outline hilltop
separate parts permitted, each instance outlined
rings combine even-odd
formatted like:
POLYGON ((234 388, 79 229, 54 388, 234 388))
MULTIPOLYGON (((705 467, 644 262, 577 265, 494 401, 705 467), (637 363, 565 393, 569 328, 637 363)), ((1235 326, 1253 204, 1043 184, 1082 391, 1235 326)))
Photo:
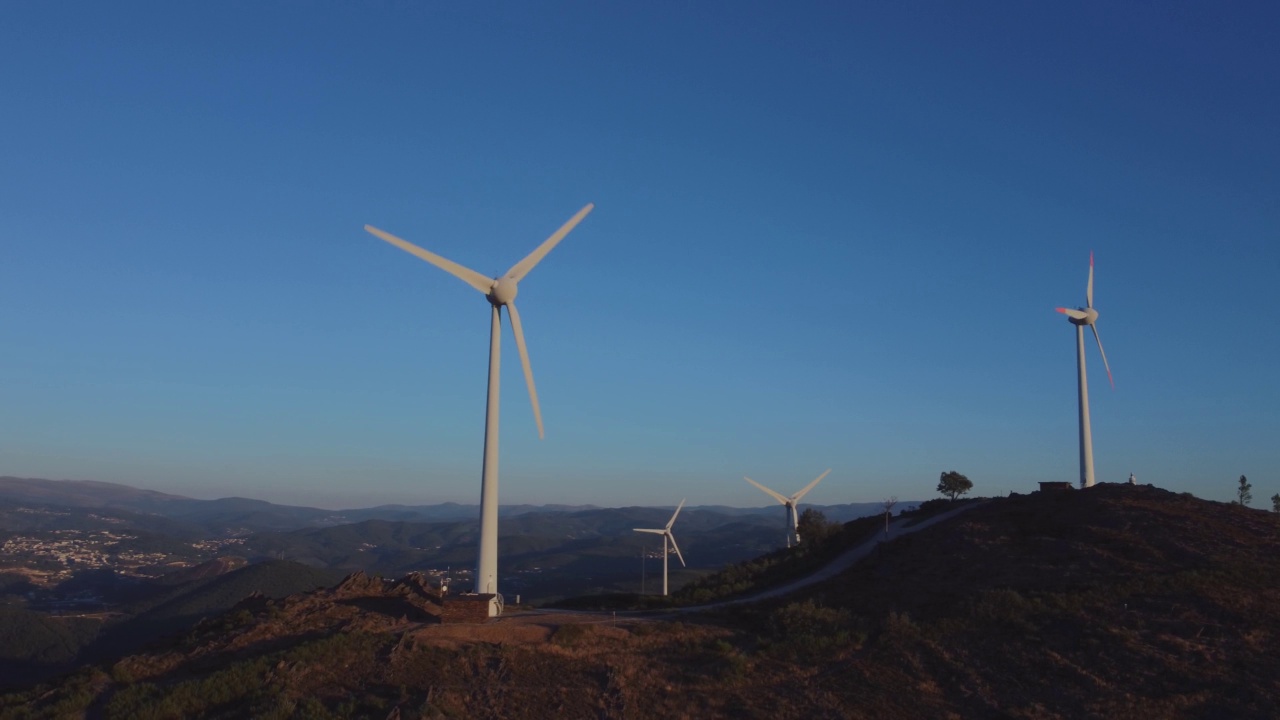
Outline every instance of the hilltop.
MULTIPOLYGON (((1280 662, 1273 653, 1280 640, 1280 518, 1278 514, 1199 499, 1146 486, 1102 484, 1088 490, 1015 496, 991 501, 947 522, 889 544, 839 577, 781 600, 727 613, 721 619, 742 630, 802 607, 844 618, 852 635, 868 638, 854 658, 859 671, 831 681, 843 692, 884 696, 876 688, 897 687, 911 690, 913 713, 936 716, 948 710, 967 716, 1056 717, 1275 717, 1280 710, 1280 662)), ((880 708, 887 714, 903 704, 886 698, 880 708)))
POLYGON ((255 596, 164 645, 78 672, 47 688, 0 697, 0 718, 76 716, 90 710, 101 717, 547 717, 915 717, 1106 718, 1275 717, 1280 706, 1280 662, 1272 652, 1280 639, 1280 515, 1139 486, 1102 485, 1092 489, 993 499, 915 533, 884 544, 846 572, 785 597, 710 612, 658 615, 515 613, 484 625, 440 625, 439 596, 411 576, 395 583, 355 575, 334 589, 297 594, 278 600, 255 596))

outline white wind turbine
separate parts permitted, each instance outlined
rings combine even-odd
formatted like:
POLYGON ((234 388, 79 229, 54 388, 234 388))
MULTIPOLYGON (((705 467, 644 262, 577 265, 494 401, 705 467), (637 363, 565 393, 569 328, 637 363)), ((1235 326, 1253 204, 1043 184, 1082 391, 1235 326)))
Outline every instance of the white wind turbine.
POLYGON ((1080 488, 1092 487, 1095 483, 1086 371, 1084 327, 1089 326, 1092 330, 1113 389, 1114 383, 1095 323, 1098 318, 1098 313, 1093 307, 1093 255, 1091 251, 1089 276, 1086 291, 1086 306, 1078 309, 1056 308, 1057 312, 1064 314, 1072 324, 1076 326, 1078 378, 1080 465, 1080 488))
POLYGON ((490 278, 369 225, 363 226, 366 231, 455 276, 483 294, 491 305, 491 327, 480 519, 480 541, 475 576, 474 593, 494 593, 496 599, 490 607, 490 615, 497 615, 501 609, 497 575, 499 390, 501 308, 505 306, 508 310, 531 400, 540 440, 544 435, 542 419, 519 313, 514 303, 519 283, 593 208, 589 203, 526 257, 501 276, 490 278))
POLYGON ((788 531, 786 535, 788 547, 791 547, 793 534, 797 545, 801 540, 798 530, 798 522, 797 505, 800 499, 832 471, 828 469, 795 494, 789 497, 783 495, 771 489, 764 486, 748 477, 743 478, 748 482, 772 497, 785 506, 787 514, 788 531))
POLYGON ((664 528, 660 529, 633 529, 638 532, 658 534, 663 536, 663 596, 668 596, 668 541, 683 566, 686 566, 674 537, 671 532, 671 528, 685 501, 683 499, 664 528))

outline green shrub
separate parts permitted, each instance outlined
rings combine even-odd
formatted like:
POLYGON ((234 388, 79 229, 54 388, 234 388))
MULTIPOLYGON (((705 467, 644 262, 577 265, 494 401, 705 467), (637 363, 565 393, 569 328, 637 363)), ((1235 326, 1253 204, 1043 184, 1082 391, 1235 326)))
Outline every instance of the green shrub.
POLYGON ((552 642, 558 645, 567 647, 575 645, 586 639, 590 633, 586 625, 579 624, 564 624, 559 627, 551 638, 552 642))
POLYGON ((854 618, 848 609, 824 607, 811 600, 790 603, 771 612, 766 621, 772 645, 787 655, 811 655, 846 646, 853 648, 860 647, 867 637, 865 626, 854 618))

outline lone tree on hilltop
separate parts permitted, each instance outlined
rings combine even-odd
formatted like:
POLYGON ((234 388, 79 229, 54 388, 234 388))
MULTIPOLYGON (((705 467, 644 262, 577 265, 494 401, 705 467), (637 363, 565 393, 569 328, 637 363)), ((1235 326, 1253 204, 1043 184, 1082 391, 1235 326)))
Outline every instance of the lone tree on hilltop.
POLYGON ((973 488, 973 483, 964 475, 953 470, 941 473, 940 480, 936 489, 940 494, 947 495, 953 501, 960 495, 967 493, 973 488))
POLYGON ((1272 496, 1271 500, 1273 504, 1273 511, 1280 513, 1280 492, 1272 496))
POLYGON ((1237 489, 1238 500, 1234 503, 1244 506, 1248 506, 1252 500, 1251 490, 1252 488, 1245 475, 1241 475, 1239 479, 1239 485, 1237 489))

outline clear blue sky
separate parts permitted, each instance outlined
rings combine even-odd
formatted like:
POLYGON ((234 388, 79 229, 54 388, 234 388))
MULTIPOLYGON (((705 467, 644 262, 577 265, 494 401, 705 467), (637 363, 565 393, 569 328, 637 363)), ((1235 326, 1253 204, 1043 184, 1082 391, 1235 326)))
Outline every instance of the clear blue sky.
POLYGON ((199 497, 238 495, 321 507, 478 500, 488 336, 486 300, 456 279, 363 233, 368 222, 489 275, 504 272, 588 201, 598 207, 521 285, 520 303, 548 433, 539 443, 509 330, 503 367, 502 502, 764 505, 768 499, 740 479, 744 473, 788 493, 831 466, 834 471, 808 498, 817 504, 931 496, 941 470, 964 471, 986 495, 1077 477, 1074 331, 1053 307, 1082 304, 1090 250, 1097 255, 1096 306, 1117 389, 1108 387, 1096 347, 1088 347, 1097 473, 1227 500, 1240 473, 1251 477, 1257 506, 1280 489, 1280 204, 1280 7, 1274 3, 482 3, 9 3, 0 8, 0 475, 110 480, 199 497))

